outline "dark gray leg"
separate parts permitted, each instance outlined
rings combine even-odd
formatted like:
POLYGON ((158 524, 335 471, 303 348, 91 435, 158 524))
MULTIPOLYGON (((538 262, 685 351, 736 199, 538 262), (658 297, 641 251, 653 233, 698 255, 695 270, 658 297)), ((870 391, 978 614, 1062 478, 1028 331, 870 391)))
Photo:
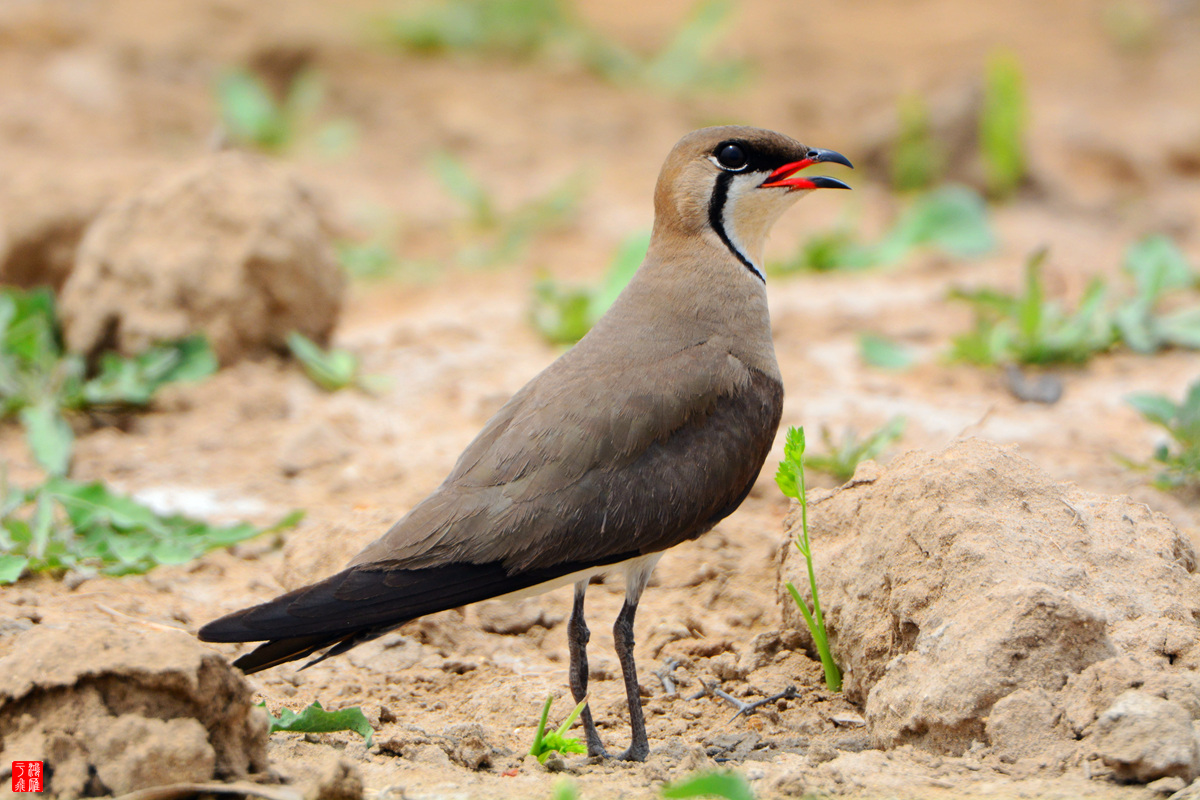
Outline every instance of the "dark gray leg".
POLYGON ((637 605, 637 598, 631 602, 628 597, 617 618, 614 628, 615 649, 621 666, 626 689, 631 728, 631 744, 627 750, 618 757, 623 760, 644 761, 649 753, 648 739, 640 699, 639 686, 634 659, 634 621, 637 605))
MULTIPOLYGON (((587 695, 588 677, 588 665, 586 648, 590 638, 590 633, 584 618, 584 599, 588 581, 584 579, 575 584, 573 610, 567 627, 569 654, 569 680, 572 693, 577 704, 587 695)), ((608 757, 608 754, 601 742, 589 705, 580 713, 586 737, 588 756, 608 757)))

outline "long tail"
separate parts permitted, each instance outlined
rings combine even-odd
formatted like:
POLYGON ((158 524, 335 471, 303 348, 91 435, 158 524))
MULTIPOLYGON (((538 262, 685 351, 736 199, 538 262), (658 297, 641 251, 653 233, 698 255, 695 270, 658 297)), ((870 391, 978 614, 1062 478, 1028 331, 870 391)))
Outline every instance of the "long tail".
MULTIPOLYGON (((198 633, 200 640, 214 642, 266 642, 233 663, 248 674, 327 650, 305 667, 346 651, 418 617, 524 589, 597 565, 571 562, 510 575, 499 561, 485 564, 458 563, 418 569, 389 568, 384 564, 354 566, 322 581, 288 593, 265 603, 229 614, 203 626, 198 633)), ((626 559, 628 555, 613 557, 612 563, 626 559)))

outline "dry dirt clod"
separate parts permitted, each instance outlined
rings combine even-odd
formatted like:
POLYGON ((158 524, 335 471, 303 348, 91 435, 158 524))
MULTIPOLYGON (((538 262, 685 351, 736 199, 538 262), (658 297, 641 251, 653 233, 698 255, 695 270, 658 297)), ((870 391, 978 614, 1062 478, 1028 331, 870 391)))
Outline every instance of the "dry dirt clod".
POLYGON ((61 307, 65 339, 70 350, 91 354, 108 347, 130 356, 157 342, 205 333, 223 365, 247 356, 285 349, 285 338, 293 329, 324 343, 338 318, 345 282, 311 193, 295 180, 277 172, 265 160, 230 151, 216 155, 106 208, 88 229, 80 245, 76 265, 62 288, 61 307))
POLYGON ((0 664, 0 761, 22 759, 44 760, 48 796, 69 798, 131 792, 158 785, 245 777, 266 770, 267 721, 262 711, 252 706, 249 684, 224 659, 183 632, 87 620, 64 626, 44 624, 14 638, 0 664))
MULTIPOLYGON (((1200 692, 1187 677, 1200 658, 1200 634, 1191 620, 1200 614, 1200 587, 1192 544, 1165 518, 1124 497, 1101 497, 1056 483, 1010 448, 968 439, 937 453, 907 453, 869 484, 849 485, 810 507, 810 525, 823 604, 833 651, 844 669, 847 700, 863 705, 875 745, 889 749, 903 744, 959 756, 978 742, 1008 761, 1032 757, 1044 767, 1061 766, 1078 748, 1089 749, 1090 725, 1106 706, 1095 707, 1094 696, 1114 698, 1122 691, 1154 680, 1157 699, 1168 698, 1184 720, 1200 714, 1200 692)), ((781 585, 786 579, 806 588, 802 560, 789 543, 781 549, 780 594, 785 623, 803 629, 801 616, 781 585)), ((1173 767, 1137 767, 1137 757, 1122 774, 1141 782, 1181 771, 1173 767)))
POLYGON ((1095 733, 1089 740, 1094 753, 1114 770, 1114 777, 1119 781, 1144 783, 1166 777, 1176 777, 1190 782, 1200 774, 1200 745, 1189 714, 1179 705, 1141 691, 1133 690, 1125 693, 1097 720, 1095 733))

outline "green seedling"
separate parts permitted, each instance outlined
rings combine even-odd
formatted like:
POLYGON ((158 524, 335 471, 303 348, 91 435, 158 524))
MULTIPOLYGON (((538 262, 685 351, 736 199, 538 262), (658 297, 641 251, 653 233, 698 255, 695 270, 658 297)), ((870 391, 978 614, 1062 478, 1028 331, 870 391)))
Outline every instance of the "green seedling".
POLYGON ((939 144, 933 137, 928 106, 920 95, 912 94, 901 98, 898 109, 899 129, 891 161, 891 183, 898 191, 909 191, 926 190, 939 181, 944 170, 944 161, 939 144))
MULTIPOLYGON (((314 702, 298 714, 286 708, 281 709, 279 717, 275 717, 267 711, 270 722, 270 734, 278 731, 298 733, 325 733, 343 731, 352 731, 362 736, 368 749, 373 745, 373 728, 359 707, 353 707, 335 711, 326 711, 318 700, 314 702)), ((259 705, 266 709, 265 701, 259 705)))
POLYGON ((463 235, 469 241, 460 250, 456 260, 468 267, 484 267, 509 262, 519 257, 531 240, 542 234, 563 226, 575 215, 583 192, 584 182, 580 175, 573 176, 548 192, 509 211, 501 210, 493 195, 466 167, 462 161, 447 153, 434 154, 429 167, 449 195, 461 203, 466 212, 463 235))
POLYGON ((198 336, 156 346, 130 359, 108 352, 101 356, 95 376, 86 378, 86 363, 81 356, 64 352, 52 293, 45 289, 26 291, 8 288, 0 290, 0 419, 17 416, 25 428, 27 444, 39 464, 52 475, 65 475, 69 468, 74 435, 63 414, 88 410, 124 411, 148 407, 159 388, 171 382, 200 380, 216 371, 217 361, 203 337, 198 336))
POLYGON ((891 266, 904 260, 918 249, 932 249, 956 258, 978 257, 991 250, 995 243, 988 219, 986 204, 978 194, 964 187, 947 186, 917 197, 879 241, 873 244, 860 243, 845 227, 819 236, 808 241, 791 261, 770 265, 771 272, 783 274, 801 271, 855 270, 878 266, 891 266))
POLYGON ((951 355, 953 359, 981 365, 1083 363, 1094 355, 1110 349, 1116 340, 1110 316, 1105 309, 1106 288, 1101 280, 1092 280, 1076 310, 1064 312, 1058 304, 1045 299, 1042 267, 1048 251, 1043 249, 1033 254, 1026 262, 1024 292, 1016 297, 988 289, 969 292, 955 289, 950 298, 966 301, 974 308, 976 317, 974 330, 954 338, 951 355))
POLYGON ((859 349, 862 360, 869 365, 878 368, 898 371, 907 369, 914 363, 915 357, 909 350, 893 340, 871 333, 865 333, 859 336, 859 349))
POLYGON ((451 0, 426 6, 409 15, 393 19, 389 24, 391 41, 403 49, 426 54, 459 53, 521 60, 540 59, 577 64, 603 79, 619 83, 640 83, 671 92, 687 92, 699 88, 726 88, 739 82, 745 76, 745 66, 737 62, 712 60, 709 54, 721 36, 729 29, 728 21, 735 4, 729 0, 699 0, 681 29, 657 55, 643 58, 596 32, 585 23, 568 0, 451 0))
POLYGON ((1131 245, 1126 251, 1123 268, 1135 283, 1135 295, 1116 309, 1113 318, 1120 341, 1138 353, 1152 353, 1171 346, 1200 350, 1200 306, 1195 304, 1164 313, 1157 312, 1160 301, 1168 294, 1200 285, 1200 276, 1194 273, 1177 246, 1166 236, 1150 236, 1131 245))
POLYGON ((288 348, 301 365, 306 375, 320 388, 332 392, 353 386, 368 393, 377 393, 385 387, 386 380, 383 376, 363 375, 358 357, 349 351, 338 348, 324 349, 297 331, 293 331, 286 339, 288 348))
POLYGON ((1129 396, 1126 401, 1148 421, 1166 430, 1174 442, 1160 444, 1156 449, 1151 463, 1132 465, 1147 469, 1157 469, 1155 483, 1159 488, 1168 489, 1185 487, 1200 488, 1200 380, 1196 380, 1189 388, 1182 402, 1178 403, 1164 396, 1141 393, 1129 396))
POLYGON ((804 472, 805 434, 803 428, 790 427, 786 435, 784 459, 780 462, 775 480, 784 495, 798 501, 801 511, 801 531, 793 542, 805 559, 813 604, 812 611, 791 581, 786 583, 786 587, 801 611, 817 649, 823 667, 827 688, 835 693, 841 690, 842 680, 841 673, 831 654, 823 615, 819 599, 809 537, 807 512, 808 508, 804 472))
POLYGON ((593 288, 565 288, 549 278, 539 281, 534 288, 534 299, 531 311, 531 321, 536 330, 548 341, 554 344, 573 344, 583 337, 612 304, 637 270, 646 255, 649 244, 649 233, 642 233, 629 237, 618 249, 601 284, 593 288))
POLYGON ((754 800, 755 796, 748 782, 739 773, 728 771, 710 771, 693 775, 676 782, 663 786, 661 794, 663 798, 691 798, 714 797, 726 800, 754 800))
POLYGON ((579 739, 567 737, 567 733, 587 705, 587 697, 580 701, 559 728, 549 733, 545 733, 549 712, 554 700, 551 694, 544 704, 532 746, 529 752, 537 758, 543 765, 552 753, 587 753, 587 748, 579 739))
POLYGON ((295 77, 281 100, 277 100, 261 78, 245 70, 232 70, 217 81, 216 94, 222 122, 228 135, 235 143, 273 153, 285 152, 299 143, 302 138, 309 136, 321 153, 340 156, 352 148, 356 135, 355 127, 348 120, 339 119, 318 126, 319 109, 324 99, 324 85, 319 73, 307 69, 295 77))
POLYGON ((821 436, 827 452, 823 454, 808 456, 808 465, 819 471, 828 473, 840 481, 844 482, 852 478, 859 463, 863 461, 877 459, 885 450, 902 436, 906 427, 906 419, 898 415, 860 441, 854 429, 846 430, 840 443, 835 442, 831 433, 826 427, 822 427, 821 436))
POLYGON ((1000 199, 1009 198, 1026 177, 1026 144, 1027 104, 1021 67, 1015 55, 1006 51, 996 51, 988 60, 985 72, 983 105, 979 122, 979 145, 989 196, 1000 199))
POLYGON ((24 490, 11 486, 0 475, 0 584, 15 582, 24 572, 65 571, 119 575, 145 572, 157 566, 183 564, 212 549, 228 546, 261 534, 295 526, 304 515, 294 511, 272 526, 263 530, 245 523, 218 527, 179 515, 161 515, 133 499, 115 492, 99 483, 81 483, 54 475, 36 489, 24 490))

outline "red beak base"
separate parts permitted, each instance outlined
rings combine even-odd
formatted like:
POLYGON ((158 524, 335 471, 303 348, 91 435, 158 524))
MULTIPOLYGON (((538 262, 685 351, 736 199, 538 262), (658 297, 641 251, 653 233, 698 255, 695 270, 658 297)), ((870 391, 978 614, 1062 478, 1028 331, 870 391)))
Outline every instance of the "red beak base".
POLYGON ((815 163, 827 162, 838 163, 853 168, 851 162, 840 154, 834 151, 812 148, 804 159, 786 164, 773 171, 758 188, 787 188, 791 190, 805 190, 821 188, 831 188, 850 189, 851 187, 841 181, 823 176, 799 177, 795 174, 815 163))

